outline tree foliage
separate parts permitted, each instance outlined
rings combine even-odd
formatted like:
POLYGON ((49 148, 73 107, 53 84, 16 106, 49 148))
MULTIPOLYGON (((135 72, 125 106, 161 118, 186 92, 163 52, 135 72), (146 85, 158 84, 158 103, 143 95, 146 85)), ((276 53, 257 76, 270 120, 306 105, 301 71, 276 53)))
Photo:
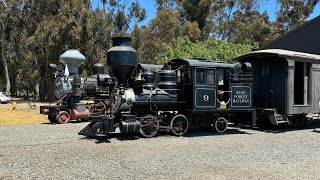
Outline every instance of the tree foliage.
MULTIPOLYGON (((169 8, 165 8, 167 9, 162 9, 158 11, 156 18, 151 21, 148 28, 144 27, 143 26, 140 30, 141 35, 140 40, 141 45, 142 46, 138 47, 140 61, 146 63, 152 63, 157 53, 162 52, 163 48, 163 43, 167 43, 171 41, 175 37, 179 36, 180 32, 180 25, 177 17, 173 10, 169 8)), ((133 32, 137 32, 137 30, 133 32)))
POLYGON ((277 0, 278 4, 280 5, 280 9, 278 13, 277 14, 277 18, 275 24, 277 33, 282 34, 297 27, 301 25, 306 21, 309 16, 313 11, 314 7, 319 3, 319 0, 277 0))
POLYGON ((127 32, 129 28, 130 23, 134 20, 137 24, 145 20, 146 18, 146 9, 141 7, 141 6, 138 0, 132 1, 134 0, 102 0, 103 4, 105 5, 105 9, 110 13, 112 18, 113 18, 114 27, 114 31, 116 35, 127 35, 127 32), (128 13, 125 12, 127 11, 128 13))
POLYGON ((214 19, 216 23, 213 32, 217 38, 221 39, 235 43, 249 44, 258 43, 260 46, 265 44, 270 40, 272 33, 271 22, 269 21, 269 17, 266 12, 260 13, 259 11, 260 1, 256 0, 227 0, 224 5, 222 9, 218 10, 216 15, 214 19))
MULTIPOLYGON (((92 65, 97 62, 104 63, 107 49, 111 48, 111 37, 121 35, 130 35, 133 40, 133 47, 138 50, 140 63, 163 63, 165 59, 195 57, 228 62, 234 57, 262 46, 273 39, 304 23, 320 0, 276 0, 279 7, 276 21, 270 21, 267 12, 260 12, 260 0, 154 0, 157 10, 155 18, 141 26, 141 22, 146 20, 147 10, 141 6, 142 1, 134 0, 75 0, 71 1, 59 0, 11 0, 6 2, 7 8, 0 0, 0 91, 11 92, 15 96, 19 91, 34 94, 39 94, 43 97, 51 94, 53 76, 48 67, 48 63, 59 63, 58 58, 65 51, 69 49, 77 49, 88 58, 79 71, 84 75, 90 74, 92 65), (99 2, 103 5, 93 9, 92 3, 99 2)), ((271 0, 263 0, 267 2, 271 0)))
POLYGON ((255 45, 249 45, 235 44, 222 40, 209 39, 208 41, 204 42, 193 42, 186 36, 182 37, 178 37, 174 39, 169 43, 164 46, 165 51, 162 53, 157 55, 156 59, 158 64, 163 64, 166 59, 181 58, 196 58, 207 59, 217 61, 221 61, 232 62, 232 59, 240 55, 247 53, 258 47, 255 45))

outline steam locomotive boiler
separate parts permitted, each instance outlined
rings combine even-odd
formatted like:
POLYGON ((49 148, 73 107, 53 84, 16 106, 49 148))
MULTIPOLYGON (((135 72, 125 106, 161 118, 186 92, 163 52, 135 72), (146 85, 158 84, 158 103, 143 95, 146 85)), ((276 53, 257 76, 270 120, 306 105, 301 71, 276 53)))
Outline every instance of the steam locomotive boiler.
POLYGON ((48 105, 40 107, 40 113, 43 114, 48 115, 48 118, 51 123, 59 123, 63 124, 68 122, 71 120, 85 120, 89 119, 91 113, 94 112, 107 113, 110 107, 109 96, 112 86, 114 83, 109 75, 105 74, 104 66, 97 62, 93 67, 93 75, 90 77, 80 77, 78 73, 78 67, 85 61, 85 57, 77 50, 68 50, 60 56, 60 61, 65 65, 65 69, 61 66, 50 64, 50 67, 55 70, 54 93, 56 100, 48 105), (98 88, 99 78, 97 77, 102 77, 105 79, 110 79, 109 85, 106 89, 103 85, 98 88), (93 101, 89 104, 81 103, 80 100, 88 100, 93 101))
MULTIPOLYGON (((184 135, 189 128, 209 128, 221 133, 225 132, 228 126, 228 121, 233 113, 244 113, 247 115, 252 115, 252 123, 255 123, 254 110, 251 105, 251 96, 252 76, 250 63, 243 63, 241 69, 236 73, 237 68, 234 64, 222 63, 198 59, 174 59, 163 65, 160 71, 156 72, 154 67, 150 66, 140 71, 138 68, 137 52, 130 46, 130 38, 126 38, 122 37, 113 39, 113 47, 107 51, 107 64, 115 82, 110 95, 111 104, 110 113, 105 114, 97 113, 92 113, 91 118, 92 122, 78 133, 86 136, 107 135, 114 132, 118 127, 121 133, 138 133, 145 137, 153 137, 160 131, 166 131, 178 136, 184 135), (160 79, 158 83, 156 79, 160 79)), ((108 80, 99 79, 103 82, 108 82, 108 80)))

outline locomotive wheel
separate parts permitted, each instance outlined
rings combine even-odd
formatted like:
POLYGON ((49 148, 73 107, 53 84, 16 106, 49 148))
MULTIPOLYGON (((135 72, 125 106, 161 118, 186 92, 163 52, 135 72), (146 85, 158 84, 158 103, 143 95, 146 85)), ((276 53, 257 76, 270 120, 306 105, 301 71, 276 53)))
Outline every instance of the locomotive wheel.
POLYGON ((223 117, 219 117, 218 119, 214 120, 214 130, 219 133, 223 133, 227 130, 228 124, 227 120, 223 117))
POLYGON ((142 125, 140 129, 140 132, 142 136, 148 138, 152 137, 156 135, 159 129, 159 123, 156 118, 155 116, 151 115, 145 115, 141 120, 142 125))
POLYGON ((66 111, 62 111, 60 112, 59 113, 58 118, 58 122, 61 124, 65 124, 69 122, 70 118, 69 112, 68 114, 66 111))
POLYGON ((189 122, 185 115, 179 114, 178 114, 174 116, 173 117, 171 120, 170 126, 172 130, 171 131, 174 135, 178 136, 182 136, 183 135, 187 132, 189 124, 189 122))

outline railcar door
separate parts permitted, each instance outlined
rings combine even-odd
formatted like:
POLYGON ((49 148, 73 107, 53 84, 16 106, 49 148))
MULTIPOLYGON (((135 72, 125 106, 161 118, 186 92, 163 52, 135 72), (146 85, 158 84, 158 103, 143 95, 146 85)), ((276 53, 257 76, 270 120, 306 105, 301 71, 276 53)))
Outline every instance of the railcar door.
POLYGON ((195 68, 194 69, 194 85, 193 92, 194 90, 193 106, 193 110, 196 111, 211 111, 216 109, 217 85, 216 81, 217 81, 216 75, 217 73, 215 68, 205 68, 197 67, 195 68))
POLYGON ((287 62, 279 60, 275 61, 271 59, 267 61, 260 61, 259 63, 255 63, 254 82, 254 88, 255 92, 254 97, 255 107, 270 108, 276 108, 279 113, 285 113, 286 96, 285 91, 286 93, 286 72, 287 62))

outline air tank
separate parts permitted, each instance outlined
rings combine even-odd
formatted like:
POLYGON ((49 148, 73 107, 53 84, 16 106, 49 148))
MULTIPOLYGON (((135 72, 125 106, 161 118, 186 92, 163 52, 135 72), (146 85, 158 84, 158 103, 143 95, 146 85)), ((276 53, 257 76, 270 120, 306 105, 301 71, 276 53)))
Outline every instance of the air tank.
POLYGON ((131 38, 129 37, 116 37, 112 39, 113 41, 113 47, 107 51, 107 64, 110 68, 111 72, 117 80, 120 87, 126 87, 128 83, 128 81, 132 73, 135 69, 137 66, 137 53, 131 46, 131 38))
POLYGON ((155 88, 155 73, 148 69, 149 70, 146 70, 143 74, 142 72, 142 77, 144 80, 143 88, 146 89, 150 90, 154 90, 155 88))

